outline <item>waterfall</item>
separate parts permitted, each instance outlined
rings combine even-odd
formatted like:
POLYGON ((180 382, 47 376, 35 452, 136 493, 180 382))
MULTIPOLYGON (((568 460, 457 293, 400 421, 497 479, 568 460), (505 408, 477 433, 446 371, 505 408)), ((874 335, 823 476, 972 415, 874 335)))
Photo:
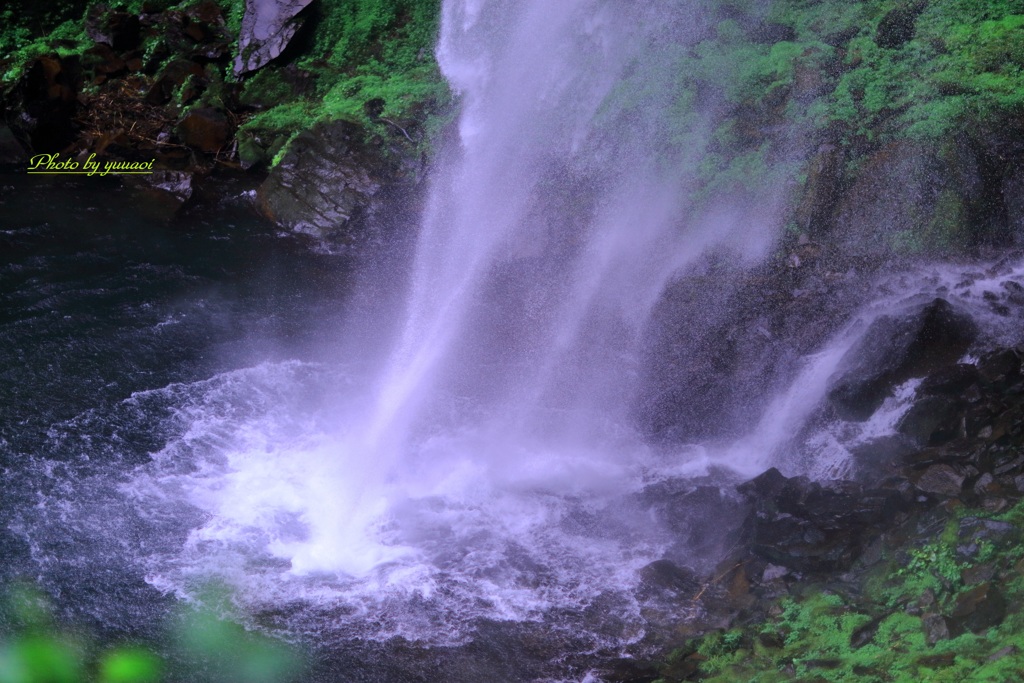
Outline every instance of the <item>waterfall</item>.
MULTIPOLYGON (((667 461, 646 443, 631 417, 642 379, 641 356, 647 322, 669 281, 711 254, 725 255, 740 269, 757 264, 776 239, 780 188, 767 188, 757 203, 728 197, 696 201, 697 170, 717 113, 696 109, 681 134, 672 80, 677 53, 707 30, 694 2, 655 7, 611 0, 446 0, 436 56, 461 106, 457 133, 436 156, 403 309, 380 314, 401 316, 392 349, 368 382, 340 380, 341 395, 313 410, 280 405, 225 419, 215 415, 241 384, 295 380, 294 368, 261 367, 202 388, 201 410, 184 435, 156 454, 153 469, 133 485, 149 501, 154 488, 201 509, 209 520, 191 532, 185 548, 154 556, 150 581, 179 592, 201 571, 247 575, 245 591, 258 602, 302 592, 363 605, 414 593, 458 623, 450 612, 527 619, 551 608, 584 605, 610 586, 631 586, 640 567, 657 558, 671 541, 631 496, 667 461), (197 473, 176 465, 212 449, 197 473)), ((687 446, 669 455, 669 469, 706 466, 705 450, 687 446)))
POLYGON ((689 153, 669 151, 665 137, 672 94, 666 75, 664 40, 683 46, 697 30, 699 17, 687 16, 684 8, 653 10, 604 1, 514 2, 446 1, 438 50, 439 63, 461 102, 457 144, 435 174, 419 240, 403 330, 388 367, 381 374, 375 410, 369 420, 369 446, 397 449, 419 429, 436 429, 445 401, 459 399, 473 406, 473 419, 487 421, 502 440, 551 439, 577 442, 600 436, 600 424, 621 424, 636 381, 637 344, 646 319, 669 278, 712 247, 742 244, 743 256, 755 260, 772 239, 770 220, 753 221, 735 214, 687 216, 695 155, 706 143, 697 135, 688 141, 689 153))

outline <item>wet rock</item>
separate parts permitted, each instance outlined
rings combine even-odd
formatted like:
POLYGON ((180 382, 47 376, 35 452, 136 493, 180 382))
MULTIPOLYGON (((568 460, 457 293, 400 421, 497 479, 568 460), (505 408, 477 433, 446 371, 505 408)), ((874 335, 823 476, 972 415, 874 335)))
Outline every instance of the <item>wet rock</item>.
POLYGON ((807 164, 807 180, 803 186, 801 196, 793 215, 793 219, 802 230, 812 234, 820 231, 825 228, 827 219, 833 212, 839 198, 838 183, 842 169, 843 151, 838 145, 822 145, 807 164))
POLYGON ((859 555, 874 531, 893 521, 902 506, 900 495, 895 491, 865 489, 857 483, 848 481, 812 482, 805 477, 785 478, 774 468, 737 488, 751 502, 752 510, 744 521, 742 535, 752 552, 772 564, 803 572, 835 571, 848 568, 859 555))
POLYGON ((660 559, 649 564, 640 569, 640 592, 642 596, 647 597, 654 595, 692 599, 701 590, 701 582, 693 571, 687 568, 679 566, 666 559, 660 559))
POLYGON ((76 57, 61 58, 56 55, 48 55, 37 58, 28 68, 16 90, 20 103, 21 114, 15 120, 8 120, 18 138, 29 141, 33 153, 53 153, 62 151, 73 142, 77 134, 75 119, 79 108, 77 94, 81 78, 81 67, 76 57))
POLYGON ((366 147, 361 141, 361 131, 355 125, 342 122, 320 124, 301 134, 293 141, 283 159, 272 171, 257 193, 258 206, 262 213, 286 229, 334 242, 348 242, 354 240, 353 222, 373 210, 373 203, 384 183, 384 163, 377 152, 366 147))
POLYGON ((1014 379, 1020 376, 1022 360, 1019 352, 1015 349, 1004 349, 997 352, 990 354, 979 360, 978 367, 978 374, 983 381, 990 385, 1014 379))
POLYGON ((922 616, 922 628, 925 635, 926 641, 929 645, 933 645, 942 640, 950 639, 950 631, 946 618, 939 614, 935 613, 930 613, 922 616))
POLYGON ((964 517, 959 524, 957 546, 957 556, 969 559, 976 555, 980 549, 979 544, 986 542, 1000 548, 1020 540, 1020 530, 1013 524, 996 520, 973 517, 964 517))
POLYGON ((949 667, 954 664, 956 656, 956 652, 947 652, 931 655, 927 655, 917 658, 916 663, 920 666, 933 669, 949 667))
POLYGON ((977 327, 970 317, 956 310, 945 299, 937 298, 914 313, 901 316, 882 316, 871 325, 860 340, 846 354, 840 362, 839 369, 829 380, 828 396, 838 413, 846 419, 866 420, 891 392, 894 386, 914 376, 922 376, 943 366, 954 363, 967 349, 977 334, 977 327))
POLYGON ((1006 601, 1001 592, 990 582, 986 582, 959 594, 949 616, 951 629, 951 633, 958 635, 967 631, 979 633, 1000 624, 1006 615, 1006 601))
POLYGON ((210 108, 192 109, 179 123, 177 129, 178 135, 186 145, 201 152, 216 153, 226 145, 230 135, 230 125, 227 118, 223 112, 210 108))
POLYGON ((677 539, 674 554, 682 557, 719 558, 734 540, 730 532, 739 527, 746 512, 741 500, 734 493, 730 494, 719 486, 704 485, 677 493, 665 493, 656 500, 652 507, 660 521, 672 531, 677 539))
POLYGON ((858 628, 851 634, 850 641, 850 647, 853 649, 858 649, 871 642, 877 632, 882 621, 890 615, 885 615, 874 618, 866 624, 858 628))
POLYGON ((987 662, 992 663, 1000 660, 1007 656, 1011 656, 1019 653, 1019 648, 1013 645, 1009 645, 998 650, 991 655, 986 660, 987 662))
POLYGON ((964 585, 968 586, 992 580, 995 576, 996 572, 996 567, 990 563, 984 563, 978 565, 968 566, 963 570, 961 575, 964 585))
POLYGON ((985 182, 975 150, 968 144, 954 144, 937 151, 932 147, 907 141, 889 143, 872 154, 840 185, 845 187, 830 222, 833 241, 847 254, 858 254, 867 259, 882 259, 909 252, 949 252, 969 247, 974 237, 985 188, 985 182))
POLYGON ((85 25, 86 34, 95 42, 107 46, 120 53, 132 50, 139 46, 141 25, 138 15, 125 12, 112 12, 104 3, 91 6, 87 14, 85 25))
POLYGON ((966 475, 952 466, 944 464, 936 464, 927 468, 914 483, 918 489, 924 492, 941 496, 956 497, 961 493, 966 475))
POLYGON ((1007 218, 1007 226, 1017 245, 1024 242, 1024 166, 1019 166, 1004 178, 1002 185, 1002 195, 1007 218))
POLYGON ((942 368, 927 376, 917 388, 917 395, 922 396, 948 396, 959 397, 979 380, 978 368, 971 364, 959 363, 950 367, 942 368))
POLYGON ((938 445, 950 441, 958 435, 959 421, 959 402, 947 396, 927 396, 918 400, 902 418, 897 426, 899 432, 921 446, 938 445))
POLYGON ((6 124, 0 123, 0 165, 15 164, 19 165, 27 161, 28 157, 24 149, 11 130, 6 124))
POLYGON ((153 188, 166 193, 183 202, 191 197, 193 190, 193 174, 189 172, 164 170, 158 171, 147 177, 147 181, 153 188))
POLYGON ((302 24, 300 13, 313 0, 247 0, 238 43, 238 53, 234 66, 235 75, 240 75, 258 69, 280 55, 302 24))
POLYGON ((852 470, 853 478, 862 483, 872 483, 879 480, 906 456, 916 452, 918 448, 912 440, 901 434, 896 434, 875 438, 851 449, 852 470))

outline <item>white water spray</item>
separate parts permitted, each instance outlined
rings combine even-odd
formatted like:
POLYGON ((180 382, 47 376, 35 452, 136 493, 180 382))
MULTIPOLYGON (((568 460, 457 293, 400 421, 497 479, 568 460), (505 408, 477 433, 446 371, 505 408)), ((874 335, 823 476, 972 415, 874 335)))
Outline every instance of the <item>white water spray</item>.
MULTIPOLYGON (((300 435, 274 426, 290 420, 282 407, 217 424, 227 437, 200 469, 177 479, 185 498, 210 518, 190 535, 185 559, 153 571, 154 582, 181 587, 198 564, 209 570, 216 547, 265 558, 249 569, 248 590, 262 598, 282 590, 282 560, 289 582, 317 577, 346 600, 377 600, 395 590, 431 597, 444 585, 479 612, 525 619, 553 606, 579 605, 611 586, 631 586, 638 568, 659 557, 666 540, 645 515, 620 512, 597 524, 616 531, 577 533, 567 517, 575 506, 592 511, 642 486, 653 455, 631 428, 630 403, 638 384, 638 359, 644 326, 668 281, 712 250, 736 254, 736 261, 755 264, 775 238, 774 204, 700 208, 691 201, 696 165, 707 143, 699 124, 684 145, 666 143, 672 93, 663 81, 673 60, 661 47, 685 44, 700 31, 700 18, 685 7, 652 8, 609 0, 449 0, 444 3, 438 59, 461 103, 457 145, 441 154, 420 230, 403 322, 391 355, 370 386, 350 387, 342 409, 324 407, 300 435), (531 570, 514 569, 520 549, 529 548, 531 570)), ((201 421, 217 420, 218 400, 205 401, 201 421)), ((179 441, 157 456, 157 463, 177 460, 179 441)))

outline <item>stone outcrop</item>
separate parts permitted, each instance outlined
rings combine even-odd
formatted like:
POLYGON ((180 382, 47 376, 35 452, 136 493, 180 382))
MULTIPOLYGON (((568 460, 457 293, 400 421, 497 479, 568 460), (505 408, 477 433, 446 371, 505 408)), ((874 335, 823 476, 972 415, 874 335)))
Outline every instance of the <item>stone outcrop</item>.
POLYGON ((316 125, 293 140, 282 160, 271 172, 257 192, 258 206, 264 215, 286 229, 338 244, 348 243, 356 239, 355 226, 375 211, 389 184, 396 182, 397 175, 380 150, 364 143, 359 127, 345 122, 333 122, 316 125))
POLYGON ((828 396, 839 414, 846 419, 863 420, 872 414, 896 385, 912 377, 921 376, 956 361, 966 350, 977 334, 977 327, 970 317, 959 312, 944 299, 937 298, 923 307, 904 316, 883 316, 874 321, 860 341, 851 348, 840 362, 840 368, 829 382, 828 396))
POLYGON ((234 64, 234 73, 240 75, 257 70, 281 54, 301 26, 303 21, 300 14, 313 0, 246 0, 246 7, 238 43, 238 52, 234 64))

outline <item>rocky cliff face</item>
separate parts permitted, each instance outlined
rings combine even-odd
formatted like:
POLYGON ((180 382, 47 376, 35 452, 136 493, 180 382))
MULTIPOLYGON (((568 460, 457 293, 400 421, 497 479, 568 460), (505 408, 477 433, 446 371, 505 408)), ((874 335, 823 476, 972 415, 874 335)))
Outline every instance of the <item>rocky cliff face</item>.
POLYGON ((90 3, 56 30, 26 45, 13 39, 2 92, 5 112, 0 130, 0 164, 22 164, 30 154, 46 153, 129 161, 156 159, 151 186, 181 204, 212 174, 246 173, 260 189, 257 209, 287 230, 311 236, 330 249, 358 241, 362 219, 375 214, 382 197, 397 197, 417 181, 426 142, 424 126, 434 110, 430 101, 443 87, 429 52, 421 44, 434 38, 436 6, 421 3, 414 12, 399 0, 361 9, 370 17, 350 16, 352 7, 323 6, 310 0, 202 0, 175 4, 155 0, 144 3, 90 3), (368 91, 342 99, 331 93, 339 78, 367 79, 359 71, 372 54, 347 33, 357 29, 365 44, 393 41, 393 50, 412 51, 417 66, 404 70, 372 53, 373 62, 419 93, 411 96, 393 83, 388 91, 402 100, 390 103, 368 91), (417 120, 407 119, 399 107, 411 107, 417 120), (347 108, 345 114, 328 112, 328 105, 347 108))

